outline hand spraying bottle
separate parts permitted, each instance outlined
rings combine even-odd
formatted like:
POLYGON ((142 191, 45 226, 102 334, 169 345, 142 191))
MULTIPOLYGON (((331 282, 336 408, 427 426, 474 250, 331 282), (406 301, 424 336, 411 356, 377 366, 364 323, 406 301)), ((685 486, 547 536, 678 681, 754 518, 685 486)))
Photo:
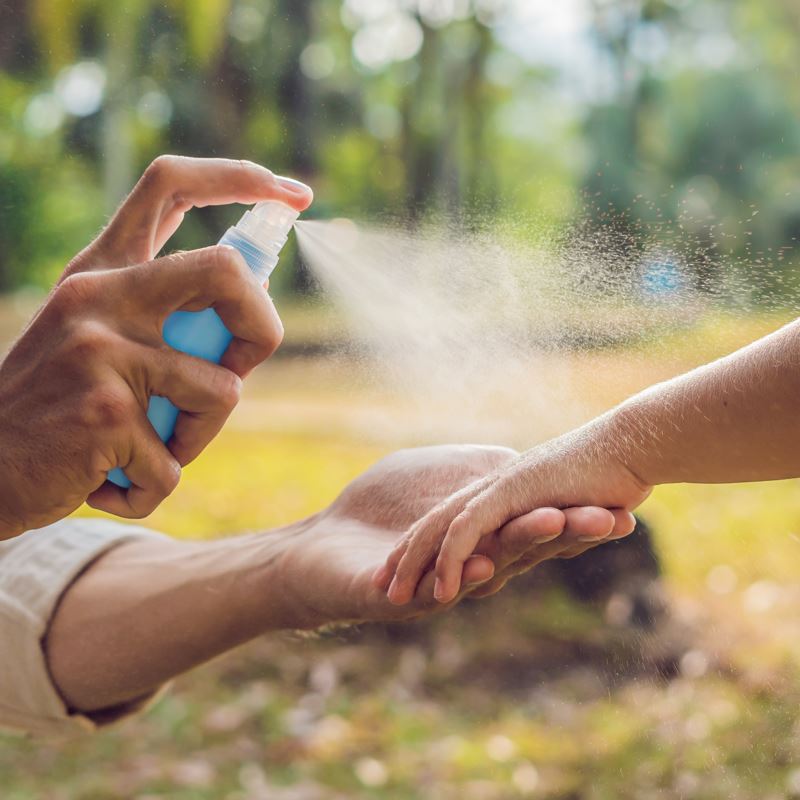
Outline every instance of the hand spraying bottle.
MULTIPOLYGON (((280 252, 300 212, 279 201, 266 201, 257 204, 243 215, 239 222, 225 233, 219 244, 232 246, 238 250, 260 283, 264 283, 277 265, 280 252)), ((233 337, 212 307, 198 312, 176 311, 168 317, 163 328, 164 341, 176 350, 217 363, 221 360, 233 337)), ((179 411, 167 398, 155 395, 150 397, 147 416, 162 441, 167 442, 173 434, 179 411)), ((108 480, 124 489, 132 484, 119 466, 108 473, 108 480)))

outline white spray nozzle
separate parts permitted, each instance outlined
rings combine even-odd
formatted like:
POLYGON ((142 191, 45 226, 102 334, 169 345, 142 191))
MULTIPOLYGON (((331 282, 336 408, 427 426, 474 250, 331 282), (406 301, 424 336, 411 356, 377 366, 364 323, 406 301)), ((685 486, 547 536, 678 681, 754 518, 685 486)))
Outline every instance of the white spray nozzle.
POLYGON ((237 230, 247 235, 267 251, 277 255, 287 238, 288 234, 298 217, 299 212, 282 202, 278 201, 264 201, 256 204, 253 208, 246 212, 236 226, 237 230))

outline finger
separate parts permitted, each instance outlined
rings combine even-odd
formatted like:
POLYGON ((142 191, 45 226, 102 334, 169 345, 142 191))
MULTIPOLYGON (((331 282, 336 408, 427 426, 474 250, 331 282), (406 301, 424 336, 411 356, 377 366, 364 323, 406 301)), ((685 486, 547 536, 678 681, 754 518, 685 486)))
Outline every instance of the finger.
POLYGON ((407 545, 396 566, 388 591, 389 598, 394 604, 402 605, 409 602, 414 595, 418 584, 426 568, 432 564, 440 543, 452 520, 457 516, 467 499, 465 495, 456 495, 442 507, 435 509, 412 527, 407 538, 407 545))
MULTIPOLYGON (((370 591, 378 594, 374 598, 370 598, 367 604, 370 608, 369 619, 363 621, 375 621, 382 620, 391 621, 412 620, 446 610, 447 607, 436 602, 433 598, 433 587, 434 579, 432 574, 427 574, 420 582, 418 592, 409 603, 400 606, 391 602, 384 592, 374 587, 370 591)), ((485 564, 477 564, 475 578, 477 583, 494 568, 485 564)))
POLYGON ((616 521, 614 516, 608 509, 592 506, 570 508, 565 514, 567 521, 565 532, 577 542, 595 543, 600 540, 604 539, 612 533, 616 521))
POLYGON ((146 336, 161 335, 161 326, 168 315, 176 310, 197 311, 212 307, 234 337, 252 345, 249 354, 250 361, 256 355, 262 359, 272 354, 282 341, 283 329, 271 300, 234 247, 216 246, 195 251, 173 255, 113 273, 105 273, 105 282, 117 283, 111 287, 127 306, 126 319, 136 320, 137 325, 144 328, 146 336))
POLYGON ((465 563, 463 572, 464 586, 466 590, 483 584, 492 579, 495 573, 495 567, 492 561, 484 556, 480 555, 473 555, 465 563))
POLYGON ((394 574, 390 582, 388 593, 393 602, 399 604, 407 603, 413 596, 425 568, 432 563, 441 542, 452 521, 461 513, 466 505, 494 482, 494 476, 490 475, 479 479, 458 491, 442 504, 431 511, 411 528, 404 543, 400 543, 403 550, 398 561, 393 553, 390 557, 395 565, 394 574))
POLYGON ((565 523, 563 533, 556 539, 542 546, 535 546, 511 568, 510 572, 512 576, 525 572, 546 560, 554 558, 564 558, 568 552, 582 552, 606 540, 613 529, 616 517, 608 510, 600 507, 589 506, 564 509, 565 523))
POLYGON ((158 437, 143 412, 134 417, 128 427, 130 439, 125 449, 130 453, 127 463, 119 463, 132 483, 130 488, 124 490, 107 481, 87 498, 87 503, 94 508, 127 518, 141 518, 150 514, 177 487, 181 472, 180 465, 158 437))
POLYGON ((150 350, 146 353, 147 395, 156 395, 167 398, 180 410, 172 437, 166 445, 180 465, 185 466, 200 454, 221 429, 240 399, 242 380, 230 370, 207 361, 164 347, 159 350, 150 350))
POLYGON ((565 512, 555 508, 545 507, 536 509, 509 522, 493 535, 485 537, 476 548, 475 553, 483 555, 491 560, 499 573, 529 554, 532 550, 556 539, 563 533, 566 523, 565 512))
POLYGON ((637 521, 634 514, 624 509, 609 509, 615 518, 614 529, 607 539, 612 540, 623 538, 633 533, 636 527, 637 521))
MULTIPOLYGON (((486 547, 479 546, 478 551, 490 559, 495 568, 494 579, 482 585, 479 594, 475 594, 474 590, 470 590, 471 596, 484 597, 499 591, 513 574, 509 569, 510 565, 526 564, 531 551, 557 539, 563 533, 566 523, 566 518, 563 511, 553 508, 540 508, 513 520, 501 528, 494 537, 485 537, 483 541, 488 543, 486 547)), ((465 563, 461 589, 468 589, 467 566, 469 560, 465 563)))
POLYGON ((254 368, 271 356, 283 340, 284 330, 282 322, 271 297, 265 293, 265 310, 269 318, 270 337, 265 341, 259 342, 236 338, 232 341, 219 363, 242 378, 247 377, 254 368))
MULTIPOLYGON (((466 562, 464 570, 464 585, 469 586, 485 582, 493 577, 495 570, 494 562, 489 558, 482 555, 475 555, 466 562)), ((408 539, 404 538, 395 548, 385 563, 376 570, 372 577, 373 584, 378 588, 384 591, 388 589, 396 568, 407 548, 408 539)))
POLYGON ((434 594, 440 602, 450 602, 459 590, 464 562, 485 535, 497 530, 524 511, 525 502, 520 492, 515 488, 514 474, 491 484, 469 502, 461 513, 452 522, 444 538, 436 563, 436 582, 434 594))
POLYGON ((391 585, 397 569, 405 554, 414 533, 417 529, 420 523, 414 526, 397 542, 383 565, 377 569, 373 576, 373 580, 378 587, 388 592, 391 585))
POLYGON ((372 577, 372 581, 376 587, 384 591, 387 591, 391 583, 397 567, 406 551, 409 539, 405 535, 396 545, 383 564, 375 572, 372 577))
POLYGON ((155 256, 180 225, 186 212, 192 208, 235 203, 253 203, 270 199, 282 201, 301 212, 311 204, 313 197, 311 189, 300 182, 276 176, 268 169, 248 161, 193 158, 168 155, 157 158, 149 167, 116 213, 100 240, 104 251, 123 265, 149 260, 155 256))
MULTIPOLYGON (((623 509, 603 509, 611 518, 611 531, 605 536, 599 535, 595 537, 588 535, 578 536, 575 544, 561 552, 557 557, 564 559, 574 558, 601 544, 623 538, 631 533, 635 527, 636 523, 634 516, 629 512, 623 509)), ((595 509, 596 513, 601 509, 595 509)))
POLYGON ((556 509, 538 509, 509 522, 493 537, 486 537, 484 545, 477 550, 492 559, 499 572, 532 551, 560 536, 565 535, 558 545, 562 550, 565 546, 574 547, 578 539, 584 537, 592 540, 608 541, 628 535, 634 530, 636 522, 634 515, 622 509, 606 509, 599 507, 576 507, 559 511, 562 529, 558 529, 559 518, 551 516, 556 509), (610 534, 603 536, 609 525, 613 526, 610 534))
POLYGON ((417 616, 448 609, 459 602, 463 597, 469 595, 474 591, 492 581, 495 571, 494 566, 490 559, 479 555, 469 556, 464 566, 465 590, 447 604, 443 604, 434 598, 434 576, 432 572, 426 573, 420 581, 416 593, 407 607, 418 609, 417 616))
POLYGON ((623 509, 603 509, 595 508, 594 513, 604 511, 613 517, 613 526, 611 531, 608 535, 595 537, 589 536, 582 537, 584 541, 579 541, 570 548, 559 554, 558 558, 569 558, 579 555, 600 544, 609 542, 626 537, 632 533, 636 526, 636 520, 633 514, 623 509))
MULTIPOLYGON (((530 570, 549 559, 565 557, 564 554, 580 547, 582 552, 595 545, 588 543, 579 543, 578 539, 592 537, 594 543, 603 541, 603 534, 614 525, 615 517, 609 510, 597 507, 577 507, 563 510, 563 530, 556 536, 546 537, 546 530, 537 516, 540 511, 552 511, 552 509, 539 509, 507 523, 494 538, 491 549, 481 551, 490 557, 496 566, 496 573, 493 580, 482 586, 477 593, 471 592, 474 597, 485 597, 500 591, 509 579, 530 570)), ((550 521, 550 531, 555 528, 554 521, 550 521)))
POLYGON ((461 585, 463 568, 464 563, 482 539, 489 531, 484 531, 484 526, 476 525, 471 518, 468 510, 464 510, 453 520, 444 537, 435 566, 436 577, 434 595, 438 602, 449 603, 454 599, 461 585))
POLYGON ((500 559, 500 565, 504 566, 527 553, 533 546, 545 544, 559 537, 563 532, 567 521, 564 511, 554 508, 544 507, 532 511, 507 523, 497 532, 496 536, 487 539, 491 544, 493 556, 500 559))

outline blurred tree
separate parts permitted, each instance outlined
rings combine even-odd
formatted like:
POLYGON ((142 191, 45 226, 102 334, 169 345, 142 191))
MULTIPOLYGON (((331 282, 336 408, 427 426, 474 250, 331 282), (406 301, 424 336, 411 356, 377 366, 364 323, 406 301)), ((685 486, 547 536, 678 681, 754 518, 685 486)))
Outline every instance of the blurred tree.
MULTIPOLYGON (((142 72, 140 60, 144 55, 139 36, 149 15, 157 4, 150 0, 117 0, 113 4, 103 0, 35 0, 33 17, 35 30, 43 45, 52 69, 62 68, 75 59, 79 50, 87 44, 83 39, 84 33, 96 25, 99 44, 88 45, 97 50, 105 67, 105 100, 103 104, 99 156, 102 161, 107 212, 111 212, 130 188, 136 172, 137 161, 133 139, 135 98, 132 77, 142 72)), ((184 24, 187 47, 197 65, 208 68, 224 40, 225 21, 230 9, 230 0, 206 0, 202 3, 192 3, 187 0, 173 0, 169 5, 184 24)))
MULTIPOLYGON (((598 44, 598 57, 611 64, 614 90, 609 100, 591 106, 584 126, 591 156, 584 183, 591 216, 604 230, 607 246, 625 254, 654 240, 677 252, 694 271, 697 285, 716 291, 744 288, 729 279, 741 271, 748 272, 747 287, 766 297, 775 294, 770 282, 782 282, 779 266, 794 246, 798 213, 786 204, 787 177, 777 165, 791 165, 795 183, 800 131, 791 96, 771 71, 760 72, 734 64, 715 64, 742 34, 739 25, 751 26, 754 4, 746 0, 731 4, 708 0, 685 4, 639 0, 623 7, 595 2, 593 28, 598 44), (695 22, 702 11, 714 26, 698 30, 695 22), (723 274, 730 285, 722 286, 723 274)), ((758 5, 760 37, 765 38, 766 53, 781 16, 758 5)), ((790 48, 797 54, 796 37, 790 48)))
MULTIPOLYGON (((794 0, 765 4, 752 0, 593 0, 586 4, 473 0, 209 0, 200 4, 184 0, 10 0, 0 7, 0 99, 6 101, 0 127, 0 180, 5 181, 0 238, 0 287, 49 276, 76 239, 87 239, 102 218, 93 184, 103 183, 107 214, 153 155, 165 151, 252 158, 315 183, 318 200, 311 212, 322 215, 402 213, 422 223, 440 211, 464 224, 487 224, 509 214, 558 228, 569 223, 582 195, 592 226, 633 265, 648 239, 680 249, 702 284, 718 283, 712 265, 720 260, 789 263, 800 227, 798 163, 800 88, 793 79, 800 48, 800 20, 794 0), (589 9, 588 32, 566 59, 553 61, 542 42, 514 44, 508 31, 552 15, 564 21, 580 7, 589 9), (73 194, 76 213, 69 236, 36 235, 34 226, 20 224, 36 197, 57 194, 55 186, 73 194), (44 259, 42 242, 56 243, 44 259)), ((190 216, 175 243, 189 248, 210 241, 237 211, 208 209, 190 216)), ((305 290, 305 275, 282 270, 275 287, 305 290)), ((38 217, 41 231, 61 231, 62 221, 38 217)))

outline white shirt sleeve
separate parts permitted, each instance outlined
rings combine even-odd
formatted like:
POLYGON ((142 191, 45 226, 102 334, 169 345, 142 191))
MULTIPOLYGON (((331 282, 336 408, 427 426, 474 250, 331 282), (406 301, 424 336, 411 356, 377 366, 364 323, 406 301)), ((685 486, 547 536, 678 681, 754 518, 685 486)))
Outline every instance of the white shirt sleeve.
POLYGON ((143 537, 163 536, 146 529, 102 519, 67 519, 53 525, 29 532, 0 544, 0 728, 40 735, 60 735, 93 728, 138 711, 152 699, 153 695, 88 717, 70 712, 52 681, 43 650, 43 640, 61 596, 80 573, 101 555, 121 543, 143 537))

